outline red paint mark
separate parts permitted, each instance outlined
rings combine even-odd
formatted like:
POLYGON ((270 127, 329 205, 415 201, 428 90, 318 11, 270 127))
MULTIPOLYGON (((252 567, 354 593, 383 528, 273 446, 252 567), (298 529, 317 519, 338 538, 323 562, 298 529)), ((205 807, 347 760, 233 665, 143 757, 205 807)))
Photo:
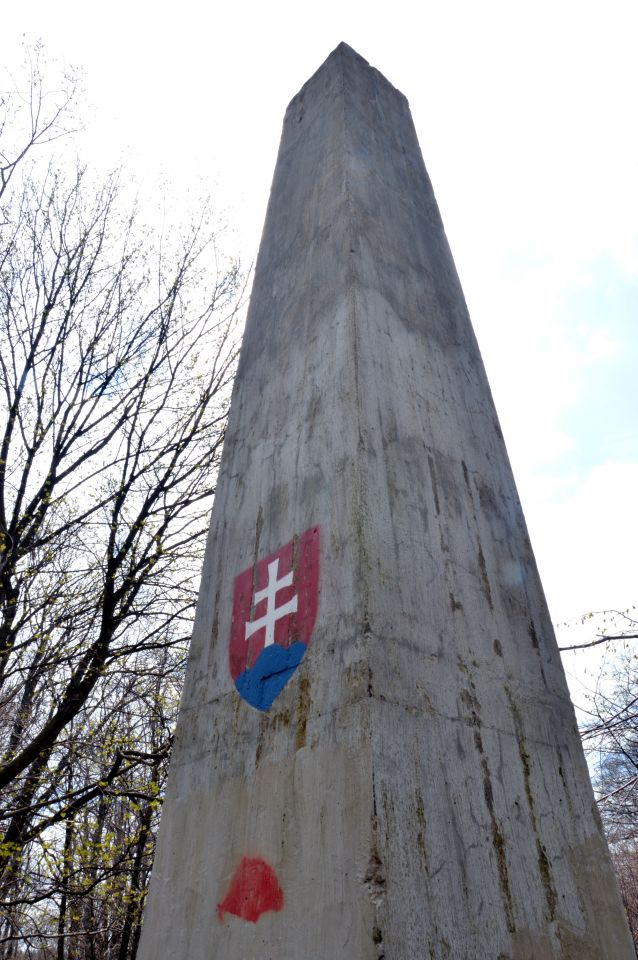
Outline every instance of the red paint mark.
POLYGON ((280 911, 284 903, 284 895, 274 871, 266 861, 259 857, 255 858, 243 857, 236 870, 225 897, 217 907, 217 920, 223 922, 224 913, 229 913, 251 922, 256 922, 262 913, 269 911, 280 911))
POLYGON ((230 670, 233 681, 246 669, 252 667, 263 649, 265 640, 265 630, 261 629, 246 638, 246 623, 263 617, 268 606, 265 599, 255 604, 251 615, 254 594, 265 588, 268 581, 268 565, 278 559, 278 578, 292 571, 293 577, 291 585, 277 591, 276 604, 280 608, 297 595, 297 611, 277 620, 274 630, 274 642, 285 649, 297 640, 308 646, 316 619, 318 602, 319 560, 319 527, 312 527, 235 577, 229 652, 230 670))

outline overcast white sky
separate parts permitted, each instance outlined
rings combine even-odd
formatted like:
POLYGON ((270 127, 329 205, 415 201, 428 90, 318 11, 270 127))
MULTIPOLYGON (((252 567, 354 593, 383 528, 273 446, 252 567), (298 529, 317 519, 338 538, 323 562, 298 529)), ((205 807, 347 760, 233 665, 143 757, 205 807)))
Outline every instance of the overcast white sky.
MULTIPOLYGON (((554 621, 563 622, 592 610, 638 604, 636 572, 638 461, 638 333, 638 7, 634 0, 533 0, 464 0, 296 3, 158 2, 112 0, 107 4, 25 0, 2 11, 0 53, 4 64, 17 61, 21 37, 44 40, 49 55, 84 68, 88 110, 83 150, 106 167, 123 159, 132 176, 151 194, 161 179, 180 205, 207 191, 230 226, 226 243, 249 263, 256 255, 285 107, 297 90, 342 39, 349 43, 407 95, 489 374, 554 621)), ((558 631, 563 644, 576 639, 575 629, 558 631)), ((566 669, 582 674, 572 655, 566 669)))

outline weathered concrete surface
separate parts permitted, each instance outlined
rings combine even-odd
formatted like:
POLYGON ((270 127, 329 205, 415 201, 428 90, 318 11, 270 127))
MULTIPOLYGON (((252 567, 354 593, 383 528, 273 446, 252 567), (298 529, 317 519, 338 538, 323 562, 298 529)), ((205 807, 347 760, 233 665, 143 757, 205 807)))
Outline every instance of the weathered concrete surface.
POLYGON ((405 98, 353 51, 341 44, 288 107, 256 274, 209 539, 188 675, 140 952, 140 960, 483 960, 624 960, 634 956, 599 822, 557 648, 484 371, 405 98), (315 524, 321 529, 319 612, 305 659, 267 712, 254 709, 237 694, 228 667, 234 576, 315 524), (252 922, 217 910, 243 857, 262 858, 275 871, 285 902, 252 922))

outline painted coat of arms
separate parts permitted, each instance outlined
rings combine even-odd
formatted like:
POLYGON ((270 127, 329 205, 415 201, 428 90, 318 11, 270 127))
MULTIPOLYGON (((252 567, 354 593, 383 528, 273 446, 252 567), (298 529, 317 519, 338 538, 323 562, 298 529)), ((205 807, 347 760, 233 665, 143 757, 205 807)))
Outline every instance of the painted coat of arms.
POLYGON ((258 710, 266 711, 294 673, 304 656, 313 631, 317 613, 319 573, 319 527, 313 527, 236 576, 235 580, 229 649, 230 671, 236 687, 243 699, 258 710))

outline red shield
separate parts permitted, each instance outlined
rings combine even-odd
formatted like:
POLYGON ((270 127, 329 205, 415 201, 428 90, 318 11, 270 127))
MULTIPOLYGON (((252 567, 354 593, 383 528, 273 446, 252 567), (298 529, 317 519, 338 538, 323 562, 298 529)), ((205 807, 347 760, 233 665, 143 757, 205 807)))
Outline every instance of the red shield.
POLYGON ((260 710, 268 710, 302 660, 311 637, 317 613, 319 570, 319 527, 313 527, 236 576, 234 584, 233 609, 229 648, 230 670, 238 692, 249 704, 260 710))

